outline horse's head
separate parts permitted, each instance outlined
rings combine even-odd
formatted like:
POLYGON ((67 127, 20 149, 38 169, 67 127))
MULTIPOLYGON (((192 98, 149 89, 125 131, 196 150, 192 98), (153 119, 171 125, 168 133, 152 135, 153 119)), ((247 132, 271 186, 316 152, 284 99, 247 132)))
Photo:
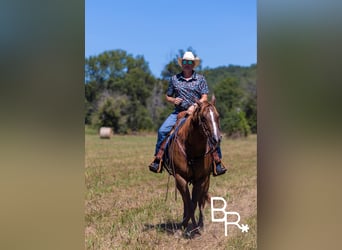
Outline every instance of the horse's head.
POLYGON ((202 128, 204 133, 207 137, 211 148, 212 149, 216 148, 219 144, 221 140, 221 136, 219 119, 219 115, 215 107, 215 100, 211 100, 213 101, 211 103, 206 101, 202 103, 201 102, 197 102, 198 106, 195 111, 193 116, 196 120, 197 118, 198 123, 202 128))

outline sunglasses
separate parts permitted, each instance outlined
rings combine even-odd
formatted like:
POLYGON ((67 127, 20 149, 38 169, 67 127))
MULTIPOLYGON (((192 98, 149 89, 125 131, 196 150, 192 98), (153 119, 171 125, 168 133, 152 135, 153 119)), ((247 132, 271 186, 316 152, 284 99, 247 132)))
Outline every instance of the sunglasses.
POLYGON ((189 64, 187 65, 192 65, 195 63, 193 61, 189 60, 182 60, 182 64, 184 65, 189 64))

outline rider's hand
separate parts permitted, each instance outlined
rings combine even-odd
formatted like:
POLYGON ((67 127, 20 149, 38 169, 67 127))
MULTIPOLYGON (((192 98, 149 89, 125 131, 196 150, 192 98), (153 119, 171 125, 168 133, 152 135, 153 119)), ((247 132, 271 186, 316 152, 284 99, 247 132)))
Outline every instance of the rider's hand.
POLYGON ((191 115, 193 113, 197 106, 197 104, 194 104, 190 106, 187 110, 187 114, 191 115))
POLYGON ((179 105, 183 100, 184 99, 178 97, 174 99, 174 103, 175 105, 179 105))

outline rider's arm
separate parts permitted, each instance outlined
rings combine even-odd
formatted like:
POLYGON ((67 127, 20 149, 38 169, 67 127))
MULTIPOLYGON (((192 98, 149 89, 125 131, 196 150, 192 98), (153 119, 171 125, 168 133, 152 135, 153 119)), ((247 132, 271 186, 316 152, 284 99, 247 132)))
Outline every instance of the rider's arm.
POLYGON ((178 97, 176 98, 171 96, 165 95, 167 101, 173 104, 178 105, 182 102, 182 99, 178 97))

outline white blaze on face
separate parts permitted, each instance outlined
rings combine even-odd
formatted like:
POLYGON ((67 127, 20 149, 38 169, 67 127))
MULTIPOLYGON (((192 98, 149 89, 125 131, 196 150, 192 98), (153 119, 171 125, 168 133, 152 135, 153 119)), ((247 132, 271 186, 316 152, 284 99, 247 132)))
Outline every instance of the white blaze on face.
POLYGON ((214 136, 217 142, 218 140, 218 134, 216 133, 218 133, 217 129, 218 131, 217 127, 217 123, 215 122, 214 115, 213 111, 210 109, 209 109, 211 120, 213 126, 214 132, 214 136))

